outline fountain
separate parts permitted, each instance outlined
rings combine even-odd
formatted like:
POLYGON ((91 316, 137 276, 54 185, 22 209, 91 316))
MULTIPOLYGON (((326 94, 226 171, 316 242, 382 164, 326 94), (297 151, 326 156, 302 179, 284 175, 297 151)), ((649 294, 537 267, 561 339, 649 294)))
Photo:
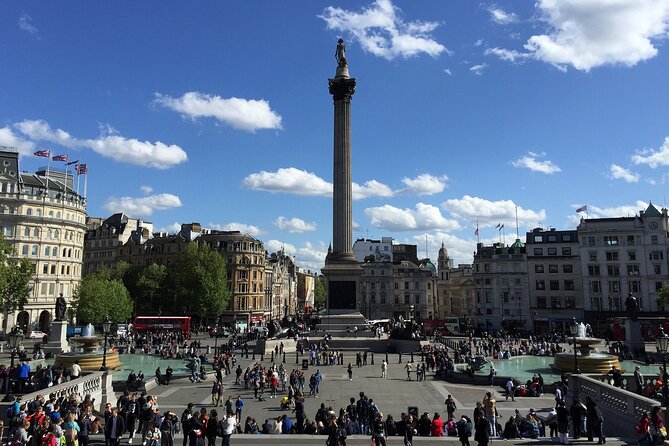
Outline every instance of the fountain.
MULTIPOLYGON (((593 353, 593 345, 600 343, 603 339, 588 337, 586 334, 586 326, 581 322, 578 326, 578 331, 573 348, 578 350, 577 359, 579 370, 583 373, 608 373, 612 367, 621 368, 618 357, 614 355, 596 352, 593 353)), ((574 371, 574 352, 555 354, 553 368, 560 370, 562 372, 570 372, 574 371)))
MULTIPOLYGON (((89 323, 83 330, 82 336, 72 337, 69 340, 70 344, 78 344, 81 351, 72 351, 68 353, 57 353, 54 363, 56 365, 65 365, 68 369, 76 360, 83 371, 99 371, 103 361, 103 351, 100 345, 104 340, 104 336, 95 336, 93 325, 89 323)), ((108 369, 115 369, 121 366, 118 353, 110 349, 108 344, 106 356, 106 364, 108 369)))

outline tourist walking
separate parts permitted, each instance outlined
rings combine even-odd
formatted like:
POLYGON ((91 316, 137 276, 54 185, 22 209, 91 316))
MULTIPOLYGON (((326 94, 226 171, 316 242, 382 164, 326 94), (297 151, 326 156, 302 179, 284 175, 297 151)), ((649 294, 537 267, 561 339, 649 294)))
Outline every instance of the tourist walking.
POLYGON ((557 404, 556 410, 557 416, 557 420, 558 442, 562 444, 568 444, 569 442, 568 434, 569 426, 569 412, 565 405, 564 401, 560 400, 557 404))
POLYGON ((382 370, 382 378, 387 378, 387 374, 388 364, 386 360, 384 359, 382 362, 381 368, 382 370))
POLYGON ((462 414, 461 418, 456 425, 457 434, 462 446, 470 446, 469 438, 472 434, 473 427, 472 422, 467 416, 463 415, 462 414))
POLYGON ((636 393, 640 395, 642 395, 643 391, 643 383, 644 379, 643 376, 640 371, 640 366, 637 365, 635 368, 634 377, 634 379, 636 387, 636 393))
POLYGON ((352 363, 351 365, 350 361, 347 368, 347 370, 349 381, 352 381, 353 373, 352 363))
POLYGON ((478 446, 486 446, 488 445, 491 433, 489 424, 485 417, 481 415, 476 422, 475 429, 475 434, 474 438, 477 442, 478 446))
POLYGON ((454 417, 454 413, 457 409, 456 403, 455 402, 451 395, 449 394, 446 399, 445 402, 448 418, 449 419, 454 417))
POLYGON ((407 374, 407 380, 411 381, 412 380, 411 378, 412 366, 411 362, 407 362, 407 363, 405 366, 405 367, 407 374))
POLYGON ((586 402, 587 414, 587 433, 589 441, 593 441, 594 436, 598 436, 598 444, 606 444, 606 439, 603 430, 603 417, 601 411, 595 402, 591 397, 588 397, 586 402))
POLYGON ((496 400, 492 396, 491 392, 486 392, 486 395, 483 400, 483 407, 486 418, 490 426, 490 434, 493 438, 497 436, 496 425, 496 415, 497 417, 496 400))

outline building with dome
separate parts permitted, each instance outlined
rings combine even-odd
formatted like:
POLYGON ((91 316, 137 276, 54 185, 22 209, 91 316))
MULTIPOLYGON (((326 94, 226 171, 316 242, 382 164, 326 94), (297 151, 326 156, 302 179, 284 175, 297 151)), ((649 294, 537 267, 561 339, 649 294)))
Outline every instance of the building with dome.
POLYGON ((26 258, 35 265, 35 275, 30 287, 30 295, 24 308, 10 313, 2 312, 2 329, 6 331, 16 325, 25 330, 48 331, 54 315, 56 298, 62 294, 69 306, 74 292, 81 279, 84 236, 86 229, 86 201, 74 188, 72 172, 43 168, 34 173, 20 172, 18 152, 4 148, 0 153, 0 225, 6 241, 13 248, 16 256, 26 258))

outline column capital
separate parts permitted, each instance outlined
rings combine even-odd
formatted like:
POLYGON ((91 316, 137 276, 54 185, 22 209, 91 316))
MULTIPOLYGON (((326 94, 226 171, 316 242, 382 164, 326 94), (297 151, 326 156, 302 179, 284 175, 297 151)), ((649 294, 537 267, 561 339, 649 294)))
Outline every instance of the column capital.
POLYGON ((328 80, 329 84, 329 91, 333 96, 334 101, 338 101, 343 100, 350 101, 351 97, 355 92, 356 82, 355 78, 331 78, 328 80))

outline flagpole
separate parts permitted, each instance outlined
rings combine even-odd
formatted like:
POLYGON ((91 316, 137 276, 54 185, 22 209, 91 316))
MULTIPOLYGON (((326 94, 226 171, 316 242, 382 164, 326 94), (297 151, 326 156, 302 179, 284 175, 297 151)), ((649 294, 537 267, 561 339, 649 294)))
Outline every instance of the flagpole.
POLYGON ((79 171, 76 167, 78 167, 75 165, 75 169, 77 173, 77 186, 76 191, 77 195, 79 195, 80 177, 79 171))
POLYGON ((480 243, 479 226, 479 222, 477 218, 476 224, 476 228, 477 244, 480 243))
POLYGON ((84 199, 86 199, 87 191, 87 181, 88 175, 87 170, 85 174, 86 176, 84 182, 84 199))

